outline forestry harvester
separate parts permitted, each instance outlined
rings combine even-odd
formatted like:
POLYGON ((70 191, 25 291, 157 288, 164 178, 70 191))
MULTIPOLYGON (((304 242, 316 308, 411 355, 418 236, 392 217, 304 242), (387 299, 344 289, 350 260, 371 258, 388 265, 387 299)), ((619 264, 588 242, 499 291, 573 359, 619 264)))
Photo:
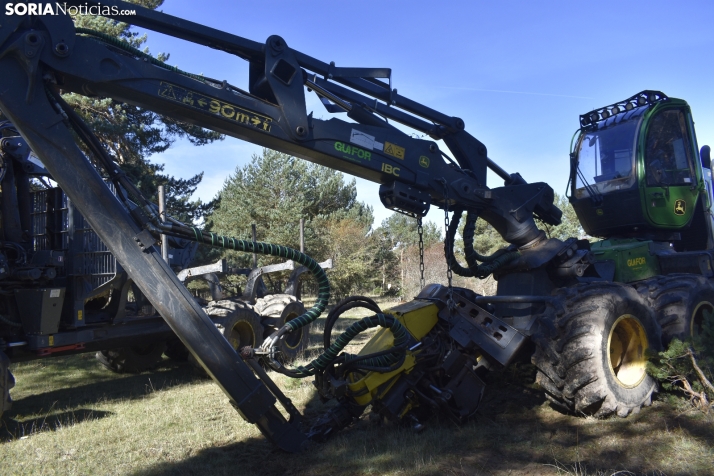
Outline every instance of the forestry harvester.
MULTIPOLYGON (((249 62, 248 88, 174 69, 112 37, 75 26, 67 14, 7 15, 0 20, 0 108, 138 287, 246 420, 256 424, 266 437, 285 450, 297 451, 307 439, 320 440, 357 420, 368 407, 380 417, 420 426, 429 415, 439 412, 460 423, 475 414, 486 386, 481 377, 490 369, 509 365, 520 354, 531 352, 541 386, 552 403, 570 412, 625 416, 650 403, 657 384, 645 371, 647 349, 659 349, 672 337, 692 334, 714 307, 714 290, 708 280, 712 275, 711 171, 707 148, 700 161, 688 104, 647 90, 624 101, 583 114, 571 157, 571 200, 586 233, 603 241, 548 238, 535 221, 556 226, 562 219, 549 184, 526 182, 519 174, 506 172, 488 157, 487 147, 467 132, 463 120, 437 111, 401 95, 391 85, 391 69, 339 67, 291 49, 279 35, 261 43, 117 0, 71 0, 65 4, 94 6, 110 18, 227 52, 249 62), (281 246, 220 236, 178 223, 162 221, 152 206, 120 172, 93 133, 61 98, 60 91, 115 99, 327 166, 381 184, 379 194, 385 207, 421 219, 433 205, 444 210, 447 227, 445 246, 449 285, 426 285, 414 300, 383 312, 373 301, 356 296, 338 303, 326 319, 323 353, 305 366, 289 367, 280 356, 280 344, 321 315, 329 299, 329 281, 318 264, 303 253, 281 246), (286 323, 256 348, 245 347, 238 355, 152 246, 161 234, 217 247, 279 256, 305 265, 317 279, 319 290, 316 306, 286 323), (294 378, 313 377, 321 398, 338 400, 331 410, 316 421, 306 422, 256 359, 294 378), (479 255, 472 246, 478 218, 491 224, 510 245, 490 256, 479 255), (485 296, 451 285, 452 273, 481 278, 493 274, 498 281, 497 295, 485 296), (334 340, 330 334, 342 311, 363 306, 375 313, 355 323, 334 340), (351 338, 370 327, 382 327, 357 355, 341 353, 351 338), (306 110, 306 93, 317 94, 331 118, 319 120, 306 110), (454 237, 464 213, 464 265, 454 257, 454 237), (487 168, 505 182, 491 189, 486 184, 487 168), (92 163, 74 141, 77 137, 91 153, 92 163), (111 193, 98 169, 119 193, 111 193), (275 406, 277 401, 288 411, 288 419, 275 406)), ((4 10, 17 13, 18 4, 4 3, 4 10)))

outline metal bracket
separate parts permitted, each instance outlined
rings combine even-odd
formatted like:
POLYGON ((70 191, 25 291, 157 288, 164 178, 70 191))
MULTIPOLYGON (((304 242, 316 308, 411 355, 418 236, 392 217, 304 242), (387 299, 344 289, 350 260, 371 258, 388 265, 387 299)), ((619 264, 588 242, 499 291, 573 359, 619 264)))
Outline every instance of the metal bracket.
MULTIPOLYGON (((513 327, 465 297, 459 293, 453 293, 452 298, 455 303, 455 311, 454 315, 446 305, 447 293, 447 288, 440 285, 433 284, 424 288, 417 298, 441 301, 443 306, 438 314, 439 318, 451 324, 450 337, 460 345, 467 349, 479 348, 486 354, 504 366, 509 364, 527 338, 526 336, 513 327)), ((535 297, 523 296, 527 299, 531 299, 535 297)), ((512 299, 512 297, 500 297, 512 299)))
POLYGON ((415 218, 427 216, 431 203, 431 197, 428 192, 425 192, 400 182, 395 181, 388 184, 381 184, 379 190, 379 197, 383 205, 389 209, 415 218))
POLYGON ((190 278, 194 278, 199 276, 208 275, 214 273, 225 273, 229 270, 225 259, 219 259, 216 263, 184 269, 177 274, 178 279, 183 282, 190 278))
POLYGON ((137 243, 139 247, 142 251, 147 252, 151 247, 157 243, 157 240, 153 236, 148 230, 145 229, 133 237, 133 240, 137 243))
MULTIPOLYGON (((300 266, 293 271, 289 277, 286 285, 284 293, 293 295, 298 299, 300 299, 299 290, 299 278, 303 273, 308 271, 308 268, 304 266, 300 266)), ((320 268, 325 269, 333 269, 333 262, 332 258, 331 258, 323 262, 319 263, 320 268)))
POLYGON ((454 340, 467 349, 477 347, 504 366, 508 365, 526 339, 524 335, 497 317, 458 295, 458 302, 456 308, 456 315, 450 318, 453 326, 449 334, 454 340))
POLYGON ((45 34, 32 30, 18 38, 0 54, 0 58, 10 54, 14 55, 21 65, 28 77, 28 83, 25 99, 26 104, 30 104, 36 87, 40 56, 45 43, 45 34))

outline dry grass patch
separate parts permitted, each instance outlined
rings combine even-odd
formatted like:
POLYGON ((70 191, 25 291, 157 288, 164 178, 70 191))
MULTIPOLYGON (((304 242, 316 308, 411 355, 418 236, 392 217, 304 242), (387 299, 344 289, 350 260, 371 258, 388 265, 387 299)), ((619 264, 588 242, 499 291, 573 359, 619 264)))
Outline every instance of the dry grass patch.
MULTIPOLYGON (((532 366, 521 364, 490 376, 486 397, 476 419, 461 428, 446 421, 432 420, 420 435, 397 425, 379 425, 364 418, 323 445, 314 444, 298 455, 284 454, 265 440, 255 427, 242 421, 215 383, 196 374, 191 366, 167 361, 156 371, 139 375, 113 375, 95 362, 91 354, 16 364, 13 369, 19 382, 12 393, 15 403, 0 427, 0 466, 3 474, 109 474, 142 476, 187 475, 489 475, 614 475, 714 475, 714 417, 658 401, 631 418, 600 420, 563 415, 548 407, 539 391, 530 387, 533 376, 532 366)), ((312 416, 324 411, 309 380, 298 380, 271 374, 299 409, 312 416)), ((314 328, 308 359, 318 352, 322 339, 319 321, 314 328)), ((343 330, 350 323, 348 318, 336 330, 343 330)))

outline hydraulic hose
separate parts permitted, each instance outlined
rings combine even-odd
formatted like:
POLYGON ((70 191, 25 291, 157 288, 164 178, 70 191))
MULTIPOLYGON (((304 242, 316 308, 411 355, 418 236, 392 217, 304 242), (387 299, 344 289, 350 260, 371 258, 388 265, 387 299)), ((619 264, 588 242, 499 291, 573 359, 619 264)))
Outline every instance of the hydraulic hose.
POLYGON ((109 155, 102 144, 71 106, 67 104, 56 89, 47 87, 46 92, 49 98, 55 102, 56 106, 67 118, 71 127, 92 153, 97 161, 100 163, 116 188, 118 197, 126 204, 128 198, 123 191, 123 188, 143 206, 144 211, 153 216, 151 204, 128 178, 125 174, 109 155))
POLYGON ((465 258, 468 264, 469 268, 474 268, 478 266, 478 261, 485 263, 491 263, 500 257, 510 252, 506 249, 499 249, 491 255, 482 255, 475 251, 473 244, 475 233, 476 223, 478 219, 478 215, 472 211, 467 211, 467 220, 464 229, 465 258))
POLYGON ((496 270, 518 258, 521 255, 516 251, 510 251, 506 249, 500 249, 491 255, 482 255, 475 251, 473 244, 476 223, 478 216, 470 210, 467 215, 467 221, 464 228, 464 249, 468 267, 466 268, 459 264, 454 255, 453 244, 463 210, 457 208, 447 230, 447 238, 445 241, 445 252, 446 258, 453 271, 458 274, 465 277, 477 277, 481 279, 485 278, 491 274, 496 270), (477 263, 481 260, 481 264, 477 263))
POLYGON ((149 54, 145 53, 134 47, 125 41, 95 30, 84 28, 76 28, 76 33, 86 35, 93 37, 97 40, 125 51, 156 66, 182 75, 203 83, 212 83, 224 87, 228 87, 233 90, 242 94, 249 95, 249 93, 227 82, 188 72, 179 69, 155 58, 149 54))
MULTIPOLYGON (((474 275, 470 269, 461 265, 456 259, 454 255, 454 249, 453 245, 456 232, 462 215, 464 210, 456 207, 453 214, 453 217, 449 224, 447 231, 447 238, 444 242, 444 250, 447 261, 452 271, 461 276, 468 277, 473 277, 474 275)), ((464 238, 464 243, 467 241, 464 238)))
POLYGON ((286 332, 291 332, 316 320, 326 307, 330 296, 330 285, 325 272, 313 258, 294 249, 274 244, 236 239, 215 234, 211 232, 204 232, 198 228, 181 225, 169 224, 160 227, 162 233, 176 237, 187 239, 215 247, 250 253, 256 253, 280 257, 294 261, 306 267, 315 278, 318 284, 318 295, 316 304, 300 316, 287 322, 284 327, 276 332, 276 340, 286 332))
POLYGON ((296 370, 292 370, 281 368, 276 370, 294 378, 302 378, 314 375, 323 371, 337 360, 342 359, 346 362, 357 359, 361 362, 360 367, 364 366, 373 368, 382 371, 386 368, 391 368, 401 360, 409 342, 410 335, 406 329, 397 319, 390 315, 379 313, 372 316, 366 317, 353 324, 344 331, 328 349, 315 359, 305 366, 298 366, 296 370), (390 328, 394 338, 394 346, 387 351, 365 356, 356 356, 348 354, 338 355, 347 345, 354 338, 360 333, 366 330, 378 326, 390 328))
POLYGON ((327 350, 331 344, 331 332, 336 322, 343 313, 351 309, 360 307, 365 308, 375 313, 380 313, 382 312, 379 306, 370 298, 362 296, 351 296, 338 303, 329 313, 327 317, 323 334, 323 341, 324 349, 327 350))

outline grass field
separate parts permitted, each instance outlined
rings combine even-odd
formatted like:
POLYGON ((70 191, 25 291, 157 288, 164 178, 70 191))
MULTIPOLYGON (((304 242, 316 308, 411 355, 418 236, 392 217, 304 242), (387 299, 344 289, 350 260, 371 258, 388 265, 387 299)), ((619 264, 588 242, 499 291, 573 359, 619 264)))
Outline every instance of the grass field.
MULTIPOLYGON (((114 375, 99 365, 90 354, 16 364, 12 367, 18 383, 12 392, 14 409, 4 415, 0 436, 0 475, 29 474, 148 475, 331 475, 335 474, 534 475, 566 474, 579 475, 714 475, 714 416, 692 411, 680 404, 665 403, 663 396, 639 414, 627 419, 598 420, 564 415, 551 409, 532 385, 533 368, 525 363, 491 375, 486 397, 476 418, 462 428, 434 418, 420 435, 394 425, 379 425, 364 418, 326 443, 312 445, 300 455, 287 454, 273 448, 252 425, 245 423, 227 402, 227 398, 213 382, 197 374, 190 365, 165 360, 157 370, 139 375, 114 375)), ((272 374, 294 403, 310 417, 324 410, 308 380, 299 381, 272 374)), ((318 346, 318 332, 313 332, 314 347, 318 346)))

